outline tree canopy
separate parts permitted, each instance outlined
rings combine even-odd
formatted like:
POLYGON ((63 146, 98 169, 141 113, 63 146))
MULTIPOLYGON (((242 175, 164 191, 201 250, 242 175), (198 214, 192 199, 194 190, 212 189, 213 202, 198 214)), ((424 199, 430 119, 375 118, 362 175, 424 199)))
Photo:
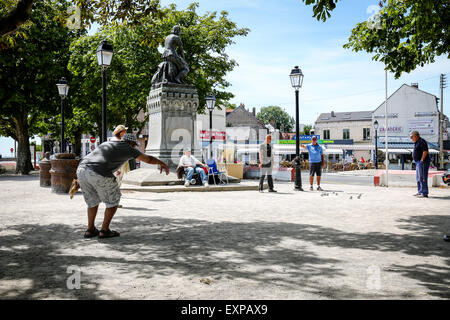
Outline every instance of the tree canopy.
POLYGON ((295 121, 292 116, 291 116, 279 106, 268 106, 266 107, 262 107, 256 116, 260 120, 266 125, 272 122, 270 121, 275 121, 275 128, 286 132, 292 132, 295 121))
POLYGON ((40 132, 47 133, 40 125, 59 112, 60 99, 57 93, 56 83, 63 76, 70 77, 66 68, 69 56, 68 51, 70 43, 77 35, 78 31, 72 31, 63 26, 56 17, 60 14, 53 0, 42 0, 35 4, 31 18, 32 23, 23 30, 25 37, 17 39, 17 45, 0 51, 0 135, 10 136, 18 141, 18 161, 16 171, 26 175, 32 168, 29 147, 29 137, 40 132))
MULTIPOLYGON (((71 4, 77 7, 78 9, 60 12, 60 17, 66 19, 70 17, 74 11, 79 10, 79 15, 81 28, 89 28, 92 23, 97 21, 100 25, 115 24, 139 24, 142 19, 150 17, 155 18, 161 17, 161 11, 159 11, 159 0, 72 0, 71 4)), ((38 1, 30 0, 0 0, 0 37, 10 34, 16 31, 21 25, 29 20, 32 13, 32 7, 38 1)))
MULTIPOLYGON (((348 43, 343 46, 356 52, 363 51, 374 54, 372 58, 376 61, 382 61, 390 72, 394 73, 395 77, 399 78, 403 72, 409 72, 420 66, 434 62, 437 56, 446 55, 450 59, 450 1, 446 0, 382 0, 378 2, 382 8, 376 17, 376 21, 365 21, 357 24, 353 29, 348 43)), ((339 0, 301 0, 307 5, 313 5, 313 16, 319 20, 326 21, 331 15, 331 11, 335 9, 339 0)))
POLYGON ((404 71, 408 73, 416 68, 435 61, 435 57, 445 54, 450 58, 450 2, 446 0, 392 0, 379 12, 378 23, 365 22, 359 23, 353 30, 348 43, 343 46, 356 52, 363 51, 375 54, 372 59, 383 62, 388 70, 394 73, 398 79, 404 71))

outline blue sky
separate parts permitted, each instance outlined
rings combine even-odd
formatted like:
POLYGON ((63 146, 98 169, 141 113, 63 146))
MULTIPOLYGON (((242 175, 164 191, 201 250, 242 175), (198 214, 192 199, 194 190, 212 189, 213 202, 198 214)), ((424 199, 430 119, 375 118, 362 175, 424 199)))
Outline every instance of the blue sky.
MULTIPOLYGON (((307 6, 300 0, 280 0, 276 1, 260 0, 199 0, 199 13, 224 10, 229 12, 229 18, 237 23, 239 27, 246 27, 251 30, 248 36, 235 39, 236 43, 228 48, 227 53, 240 64, 233 72, 229 73, 227 78, 232 85, 229 89, 235 96, 230 102, 238 104, 242 102, 249 108, 256 107, 258 111, 262 106, 279 105, 295 117, 294 92, 290 85, 289 74, 292 68, 297 65, 301 68, 305 76, 303 87, 300 92, 300 123, 313 124, 320 113, 334 111, 339 112, 373 110, 384 101, 384 67, 382 63, 372 61, 371 56, 365 53, 355 53, 342 47, 346 42, 354 26, 359 22, 365 21, 371 16, 367 9, 378 4, 376 0, 347 0, 339 2, 330 19, 324 23, 312 18, 312 6, 307 6)), ((403 84, 419 83, 419 88, 440 97, 439 74, 445 73, 450 81, 450 60, 443 56, 437 58, 435 63, 419 68, 397 80, 390 73, 388 79, 388 91, 390 95, 403 84)), ((8 155, 13 141, 0 138, 0 154, 8 155)), ((450 86, 444 92, 444 113, 450 116, 450 86)), ((179 9, 185 9, 192 1, 182 0, 176 1, 162 0, 163 6, 174 2, 179 9)))
MULTIPOLYGON (((292 68, 297 65, 301 68, 305 76, 303 87, 300 92, 300 123, 313 124, 321 112, 373 110, 384 101, 384 86, 385 76, 383 63, 371 61, 371 56, 365 53, 355 53, 342 47, 347 41, 353 27, 359 22, 365 21, 372 15, 367 11, 372 6, 377 6, 378 0, 348 0, 339 2, 330 19, 323 23, 312 17, 312 6, 306 6, 301 0, 280 0, 276 1, 250 0, 245 1, 231 0, 199 0, 199 12, 228 10, 230 19, 236 22, 241 27, 246 27, 251 30, 248 36, 236 39, 236 43, 227 50, 230 57, 236 60, 240 65, 226 77, 233 85, 228 89, 236 96, 231 102, 238 104, 242 102, 249 108, 256 107, 258 111, 263 106, 278 105, 294 116, 295 112, 294 92, 290 85, 289 74, 292 68)), ((440 56, 433 64, 420 68, 395 80, 391 73, 388 77, 388 93, 392 93, 404 83, 418 82, 421 89, 439 96, 439 74, 450 73, 450 60, 440 56)), ((191 1, 172 1, 162 0, 163 4, 176 3, 179 10, 186 8, 191 1)), ((449 92, 449 87, 444 91, 444 113, 450 114, 449 103, 445 98, 449 92)))

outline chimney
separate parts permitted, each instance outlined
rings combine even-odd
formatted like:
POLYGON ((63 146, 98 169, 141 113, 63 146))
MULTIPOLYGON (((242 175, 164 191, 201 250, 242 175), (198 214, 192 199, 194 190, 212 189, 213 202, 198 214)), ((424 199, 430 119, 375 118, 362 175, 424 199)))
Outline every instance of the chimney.
POLYGON ((418 89, 419 88, 419 84, 417 83, 411 83, 411 86, 417 88, 418 89))
POLYGON ((253 116, 256 116, 256 109, 254 106, 252 112, 253 116))
POLYGON ((331 117, 335 117, 335 115, 334 111, 331 111, 331 117))

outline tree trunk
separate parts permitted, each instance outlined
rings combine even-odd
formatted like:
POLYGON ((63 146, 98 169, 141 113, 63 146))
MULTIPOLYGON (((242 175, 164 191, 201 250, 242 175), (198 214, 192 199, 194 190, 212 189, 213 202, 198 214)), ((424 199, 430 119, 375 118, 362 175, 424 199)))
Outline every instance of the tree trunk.
POLYGON ((81 157, 82 144, 81 140, 82 136, 81 132, 76 132, 74 136, 73 151, 76 155, 81 157))
POLYGON ((16 174, 28 175, 31 170, 32 172, 33 168, 31 161, 31 156, 29 138, 27 118, 26 114, 22 117, 14 117, 14 121, 16 126, 16 132, 18 140, 17 155, 16 174))

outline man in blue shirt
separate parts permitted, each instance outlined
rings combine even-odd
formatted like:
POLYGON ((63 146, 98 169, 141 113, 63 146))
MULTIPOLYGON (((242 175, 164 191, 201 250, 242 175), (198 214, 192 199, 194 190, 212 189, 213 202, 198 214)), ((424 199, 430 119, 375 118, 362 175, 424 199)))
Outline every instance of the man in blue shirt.
MULTIPOLYGON (((312 143, 306 146, 308 150, 309 157, 310 177, 310 190, 313 191, 313 185, 314 177, 315 173, 317 177, 317 186, 318 184, 317 191, 324 191, 320 186, 321 177, 322 169, 325 163, 324 159, 323 150, 321 146, 317 142, 317 137, 313 135, 312 143)), ((303 145, 300 146, 304 147, 303 145)))

